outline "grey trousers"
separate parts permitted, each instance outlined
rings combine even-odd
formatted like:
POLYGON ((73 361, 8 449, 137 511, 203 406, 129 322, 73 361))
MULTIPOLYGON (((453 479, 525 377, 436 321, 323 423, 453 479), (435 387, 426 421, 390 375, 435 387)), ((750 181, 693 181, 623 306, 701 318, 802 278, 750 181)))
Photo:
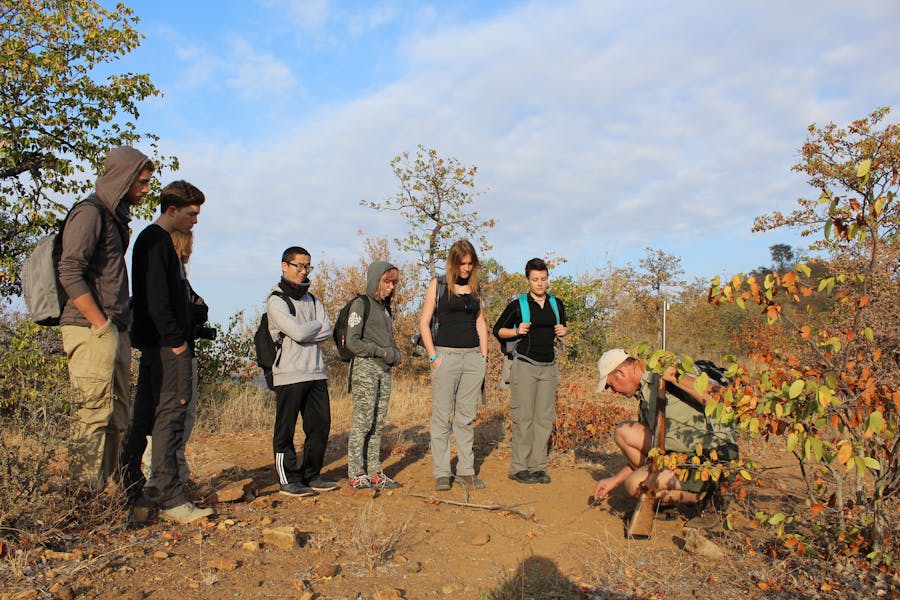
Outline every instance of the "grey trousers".
POLYGON ((549 440, 556 415, 556 393, 560 382, 558 365, 535 365, 519 360, 512 361, 510 382, 511 392, 510 417, 512 421, 512 434, 510 475, 524 470, 532 472, 546 470, 549 440))
POLYGON ((450 439, 451 429, 456 443, 458 460, 457 475, 475 475, 473 446, 474 438, 473 422, 475 418, 486 368, 486 362, 479 348, 457 348, 437 347, 436 352, 441 358, 440 366, 432 373, 432 411, 430 425, 431 447, 434 478, 452 476, 451 466, 450 439))
MULTIPOLYGON (((186 445, 191 436, 196 419, 199 388, 198 359, 192 358, 192 384, 191 397, 187 406, 184 429, 180 444, 176 451, 179 469, 179 476, 182 482, 186 483, 190 480, 191 474, 185 455, 186 445)), ((144 474, 148 481, 146 485, 152 486, 153 482, 152 471, 152 436, 148 436, 146 448, 142 458, 144 474)))

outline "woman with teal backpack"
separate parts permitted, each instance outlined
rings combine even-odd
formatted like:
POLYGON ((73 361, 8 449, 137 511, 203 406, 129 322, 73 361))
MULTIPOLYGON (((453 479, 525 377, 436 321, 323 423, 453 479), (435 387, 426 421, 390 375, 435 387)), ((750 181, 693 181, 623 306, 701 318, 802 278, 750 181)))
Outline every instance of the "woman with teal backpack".
POLYGON ((533 258, 526 263, 525 270, 529 291, 510 302, 495 324, 493 332, 512 361, 510 375, 511 398, 510 415, 512 422, 512 460, 509 472, 509 479, 525 484, 550 483, 552 478, 546 473, 549 438, 556 415, 556 392, 560 381, 554 346, 555 340, 567 334, 564 304, 548 293, 548 268, 544 260, 533 258))

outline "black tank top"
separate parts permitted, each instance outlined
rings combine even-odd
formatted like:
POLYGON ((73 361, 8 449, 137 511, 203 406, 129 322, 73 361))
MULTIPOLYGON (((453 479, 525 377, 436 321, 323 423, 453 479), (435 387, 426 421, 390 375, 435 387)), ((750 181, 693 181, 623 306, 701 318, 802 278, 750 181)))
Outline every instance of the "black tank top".
POLYGON ((434 342, 436 346, 456 348, 474 348, 479 346, 479 340, 476 328, 476 321, 480 307, 478 298, 470 293, 458 295, 450 294, 449 284, 445 289, 437 307, 438 329, 434 342))

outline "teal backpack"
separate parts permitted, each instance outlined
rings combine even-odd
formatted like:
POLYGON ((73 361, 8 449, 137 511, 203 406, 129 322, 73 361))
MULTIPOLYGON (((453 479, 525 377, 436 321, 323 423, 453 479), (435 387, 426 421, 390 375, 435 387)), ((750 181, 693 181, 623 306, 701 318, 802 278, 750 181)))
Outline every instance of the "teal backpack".
MULTIPOLYGON (((518 297, 522 322, 530 322, 530 308, 528 302, 528 293, 523 293, 518 297)), ((504 354, 511 358, 515 354, 515 350, 521 338, 517 337, 502 341, 502 349, 504 354)), ((554 313, 557 325, 560 323, 560 315, 557 300, 553 295, 547 294, 550 305, 554 313)))

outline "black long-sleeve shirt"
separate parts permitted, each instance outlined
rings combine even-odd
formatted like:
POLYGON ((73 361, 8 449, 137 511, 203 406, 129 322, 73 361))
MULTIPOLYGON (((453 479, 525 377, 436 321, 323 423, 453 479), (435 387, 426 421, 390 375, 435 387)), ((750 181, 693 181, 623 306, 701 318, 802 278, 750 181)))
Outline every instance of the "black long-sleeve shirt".
MULTIPOLYGON (((527 334, 519 337, 516 353, 537 362, 552 362, 555 358, 554 346, 555 336, 554 326, 558 323, 548 297, 545 301, 543 308, 528 295, 528 300, 531 326, 527 334)), ((504 328, 517 328, 522 321, 522 316, 518 296, 509 303, 497 321, 493 329, 493 334, 502 342, 511 341, 516 338, 505 339, 499 337, 499 329, 504 328)), ((566 325, 565 311, 563 302, 557 298, 557 303, 560 315, 559 324, 566 325)))
POLYGON ((192 339, 192 322, 188 286, 183 267, 171 239, 170 234, 157 224, 151 224, 140 233, 134 244, 132 259, 133 321, 131 329, 132 345, 137 348, 150 347, 178 347, 192 339))

